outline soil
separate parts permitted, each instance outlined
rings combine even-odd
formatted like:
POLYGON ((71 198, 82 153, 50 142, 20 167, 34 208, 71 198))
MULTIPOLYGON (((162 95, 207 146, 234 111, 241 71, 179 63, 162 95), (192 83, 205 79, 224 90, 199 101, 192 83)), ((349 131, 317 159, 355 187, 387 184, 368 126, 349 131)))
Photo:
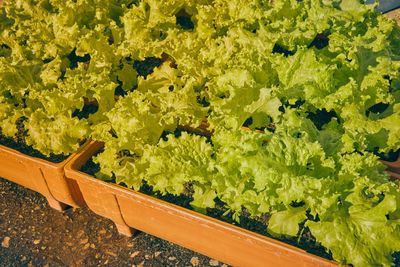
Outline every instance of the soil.
POLYGON ((0 180, 0 266, 98 266, 102 265, 119 266, 229 266, 220 262, 156 237, 140 232, 131 238, 119 235, 112 221, 99 216, 90 211, 87 207, 78 209, 69 209, 63 212, 55 211, 49 207, 44 197, 37 193, 1 178, 0 180))
POLYGON ((63 161, 68 158, 69 155, 65 155, 61 154, 58 155, 54 154, 50 154, 50 156, 47 156, 43 154, 39 151, 29 146, 23 142, 19 142, 15 141, 15 139, 7 137, 6 138, 3 134, 2 136, 0 131, 0 145, 6 146, 6 147, 14 149, 20 152, 30 156, 43 159, 55 163, 59 163, 63 161))
MULTIPOLYGON (((42 159, 47 160, 53 163, 59 163, 67 159, 70 154, 66 155, 62 154, 57 155, 52 153, 48 156, 45 155, 31 146, 27 145, 26 142, 27 131, 24 127, 24 122, 27 118, 22 117, 17 120, 16 124, 17 132, 13 138, 4 136, 1 132, 1 127, 0 130, 0 145, 6 146, 6 147, 14 149, 24 154, 34 157, 42 159)), ((82 145, 84 142, 79 143, 82 145)))
POLYGON ((151 57, 149 57, 144 60, 140 61, 139 60, 135 60, 133 65, 135 69, 139 75, 145 77, 145 78, 153 72, 154 68, 159 67, 163 62, 163 60, 159 58, 151 57))
MULTIPOLYGON (((57 154, 51 153, 49 156, 45 155, 38 150, 33 148, 32 146, 26 144, 26 139, 28 132, 24 127, 24 122, 27 118, 22 117, 17 120, 16 124, 17 132, 13 138, 2 135, 0 127, 0 145, 7 146, 5 147, 11 148, 20 152, 27 155, 49 161, 53 163, 60 163, 68 158, 72 154, 57 154)), ((79 119, 84 118, 88 118, 89 114, 93 113, 97 111, 97 107, 93 107, 93 105, 85 105, 81 111, 77 110, 73 113, 73 116, 77 116, 79 119)), ((83 139, 78 141, 79 145, 83 145, 86 140, 83 139)))

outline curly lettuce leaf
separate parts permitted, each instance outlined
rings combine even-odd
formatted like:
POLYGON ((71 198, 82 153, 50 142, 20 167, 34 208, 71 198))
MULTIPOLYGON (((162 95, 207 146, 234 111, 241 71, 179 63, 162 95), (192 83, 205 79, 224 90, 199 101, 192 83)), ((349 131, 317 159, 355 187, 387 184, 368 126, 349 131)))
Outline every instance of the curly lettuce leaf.
POLYGON ((66 154, 71 153, 77 150, 79 146, 78 141, 82 139, 82 137, 87 135, 88 128, 85 120, 80 120, 76 118, 71 118, 71 114, 58 114, 55 116, 50 116, 41 109, 38 109, 30 114, 25 123, 28 133, 26 140, 27 144, 47 155, 51 153, 60 154, 66 154))

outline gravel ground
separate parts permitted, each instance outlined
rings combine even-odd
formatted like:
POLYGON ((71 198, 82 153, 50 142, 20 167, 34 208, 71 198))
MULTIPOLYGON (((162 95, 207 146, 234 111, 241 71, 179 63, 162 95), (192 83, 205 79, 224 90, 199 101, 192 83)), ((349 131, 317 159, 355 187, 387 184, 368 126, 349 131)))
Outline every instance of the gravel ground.
POLYGON ((1 178, 0 179, 0 266, 96 266, 100 265, 117 266, 228 266, 227 265, 169 242, 141 232, 130 238, 119 235, 112 222, 95 214, 86 208, 74 209, 69 209, 63 212, 56 211, 49 207, 44 197, 37 193, 1 178))
POLYGON ((394 19, 400 24, 400 9, 397 9, 392 11, 387 13, 387 16, 394 19))

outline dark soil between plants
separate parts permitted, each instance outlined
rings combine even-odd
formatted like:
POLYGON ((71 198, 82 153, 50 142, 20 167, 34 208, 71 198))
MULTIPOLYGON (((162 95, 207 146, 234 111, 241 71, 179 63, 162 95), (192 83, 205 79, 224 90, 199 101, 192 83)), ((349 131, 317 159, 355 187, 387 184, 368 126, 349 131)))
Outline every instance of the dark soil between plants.
POLYGON ((27 132, 24 128, 23 122, 26 118, 22 117, 16 122, 17 131, 18 130, 14 138, 4 136, 1 132, 1 127, 0 130, 0 145, 6 146, 6 147, 14 149, 24 154, 34 157, 42 159, 47 160, 53 163, 59 163, 67 159, 69 155, 67 155, 59 154, 61 155, 51 154, 48 156, 45 155, 31 146, 27 145, 25 141, 25 137, 27 136, 27 132))
POLYGON ((229 266, 220 262, 156 237, 140 232, 131 238, 119 235, 112 221, 99 216, 90 211, 87 207, 78 209, 69 209, 63 212, 59 212, 49 207, 45 198, 39 194, 16 184, 0 178, 0 266, 148 266, 215 266, 226 267, 229 266))
POLYGON ((64 154, 58 155, 52 154, 49 156, 47 156, 43 154, 39 151, 29 146, 24 143, 21 143, 17 142, 13 139, 0 134, 0 145, 6 146, 6 147, 14 149, 24 154, 34 157, 42 159, 47 160, 53 163, 59 163, 67 159, 69 155, 62 155, 64 154))
MULTIPOLYGON (((300 229, 301 237, 290 237, 288 238, 284 237, 280 238, 272 237, 267 231, 268 221, 271 215, 267 214, 261 217, 253 218, 249 217, 245 210, 242 213, 240 217, 240 224, 232 219, 232 214, 223 215, 227 210, 223 202, 216 199, 216 204, 215 208, 207 208, 206 215, 217 219, 240 227, 265 236, 273 238, 286 243, 300 248, 310 253, 327 259, 332 260, 332 255, 326 251, 326 250, 322 245, 318 243, 307 228, 303 228, 300 224, 301 230, 300 229)), ((140 188, 139 192, 188 209, 193 210, 190 204, 191 200, 192 202, 190 184, 185 184, 185 193, 181 195, 177 196, 170 194, 163 195, 159 192, 154 192, 151 186, 145 184, 140 188)), ((93 157, 102 152, 102 150, 100 150, 81 167, 81 171, 93 176, 100 170, 100 165, 93 162, 93 157)), ((110 182, 115 183, 115 180, 110 182)), ((127 185, 121 184, 123 186, 127 185)))
MULTIPOLYGON (((71 154, 57 154, 51 153, 49 156, 45 155, 38 150, 33 148, 32 146, 26 144, 26 139, 28 132, 24 127, 24 121, 27 119, 24 117, 20 117, 16 122, 17 132, 14 137, 8 137, 3 135, 0 127, 0 144, 7 147, 18 151, 26 155, 33 157, 38 158, 49 161, 53 163, 60 163, 67 159, 71 154)), ((89 114, 94 113, 96 109, 89 105, 84 107, 83 111, 76 111, 74 116, 87 118, 89 114)), ((85 141, 84 139, 77 141, 79 145, 83 145, 85 141)))

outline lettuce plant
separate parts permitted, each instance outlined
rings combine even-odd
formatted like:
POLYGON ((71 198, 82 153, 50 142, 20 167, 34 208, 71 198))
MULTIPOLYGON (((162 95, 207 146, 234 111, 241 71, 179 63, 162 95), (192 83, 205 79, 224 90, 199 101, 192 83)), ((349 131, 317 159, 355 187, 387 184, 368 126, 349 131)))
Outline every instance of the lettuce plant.
POLYGON ((0 127, 3 135, 12 137, 16 132, 16 121, 24 117, 23 126, 27 130, 26 142, 45 154, 56 153, 70 153, 77 149, 79 139, 89 138, 90 126, 103 120, 103 112, 110 109, 115 103, 114 96, 117 86, 132 89, 135 85, 137 75, 131 64, 116 53, 118 38, 119 17, 122 13, 121 3, 112 1, 105 3, 101 1, 45 1, 6 1, 0 5, 0 42, 1 46, 0 63, 0 127), (96 103, 98 107, 90 109, 89 103, 96 103), (94 113, 97 108, 99 112, 89 116, 89 113, 94 113))

